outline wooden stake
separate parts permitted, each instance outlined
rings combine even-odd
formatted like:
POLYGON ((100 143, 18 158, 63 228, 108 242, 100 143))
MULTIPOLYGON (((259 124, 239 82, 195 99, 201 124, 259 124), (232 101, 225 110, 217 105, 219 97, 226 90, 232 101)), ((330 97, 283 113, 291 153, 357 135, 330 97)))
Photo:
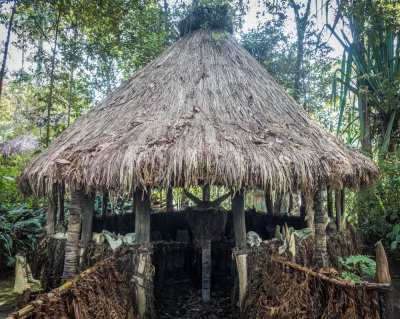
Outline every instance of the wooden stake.
POLYGON ((48 207, 47 226, 47 233, 48 235, 52 235, 55 231, 56 220, 57 212, 57 193, 54 193, 54 195, 48 197, 48 207))
POLYGON ((89 242, 92 238, 92 229, 94 213, 94 208, 95 194, 91 194, 89 195, 84 195, 84 200, 82 210, 83 208, 82 215, 82 229, 81 242, 85 244, 89 242))
POLYGON ((79 252, 79 240, 81 227, 81 223, 82 209, 85 202, 85 198, 84 194, 82 190, 75 190, 71 192, 71 198, 69 208, 68 228, 67 233, 67 239, 65 249, 65 258, 64 263, 63 278, 67 279, 76 275, 77 271, 79 252))
POLYGON ((378 283, 389 284, 391 284, 391 277, 390 275, 388 263, 385 251, 385 250, 380 240, 377 244, 376 249, 376 279, 378 283))

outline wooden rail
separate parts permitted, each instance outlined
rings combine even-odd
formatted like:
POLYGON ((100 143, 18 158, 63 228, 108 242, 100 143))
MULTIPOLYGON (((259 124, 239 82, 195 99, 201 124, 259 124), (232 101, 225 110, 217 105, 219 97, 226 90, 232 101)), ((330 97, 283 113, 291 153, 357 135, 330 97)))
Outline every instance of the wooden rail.
MULTIPOLYGON (((59 287, 54 289, 47 294, 48 298, 53 298, 57 292, 64 292, 76 282, 97 270, 109 261, 110 261, 110 258, 106 258, 95 265, 93 267, 89 268, 78 275, 71 280, 66 282, 59 287)), ((13 313, 9 315, 6 319, 12 319, 21 318, 27 315, 33 311, 37 307, 33 304, 36 303, 41 304, 45 302, 40 299, 34 300, 36 301, 31 302, 26 306, 20 310, 13 313)))

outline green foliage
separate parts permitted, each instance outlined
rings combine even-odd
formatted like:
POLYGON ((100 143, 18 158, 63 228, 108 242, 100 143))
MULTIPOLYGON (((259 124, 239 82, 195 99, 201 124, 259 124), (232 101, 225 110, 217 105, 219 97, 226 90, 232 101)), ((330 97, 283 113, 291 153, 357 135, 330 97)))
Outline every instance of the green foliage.
POLYGON ((232 10, 231 6, 227 2, 223 1, 204 1, 204 0, 200 2, 188 7, 188 11, 185 18, 179 23, 179 27, 180 35, 182 36, 188 33, 202 28, 219 29, 225 30, 233 34, 233 25, 232 18, 230 14, 232 10))
POLYGON ((347 280, 352 280, 356 282, 362 282, 362 275, 367 275, 375 278, 376 266, 375 261, 370 258, 372 256, 360 255, 355 256, 350 256, 345 261, 342 257, 338 257, 340 264, 344 267, 345 271, 342 272, 342 277, 347 280))
POLYGON ((7 207, 3 206, 0 206, 0 268, 13 266, 15 259, 15 254, 20 253, 25 254, 31 252, 34 248, 37 238, 41 231, 46 219, 46 212, 43 208, 33 211, 24 205, 20 205, 16 206, 12 205, 7 207))
POLYGON ((394 224, 393 230, 389 233, 387 234, 387 238, 391 241, 390 246, 392 250, 394 250, 398 247, 400 247, 400 223, 399 223, 395 225, 394 224))

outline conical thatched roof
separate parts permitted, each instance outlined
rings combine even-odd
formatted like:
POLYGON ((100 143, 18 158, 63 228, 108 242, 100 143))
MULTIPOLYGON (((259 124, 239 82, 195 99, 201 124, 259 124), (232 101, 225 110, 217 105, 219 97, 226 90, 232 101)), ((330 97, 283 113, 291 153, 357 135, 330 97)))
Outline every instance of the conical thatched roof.
POLYGON ((110 189, 123 191, 150 185, 155 187, 184 186, 205 182, 239 187, 305 190, 314 188, 317 182, 321 181, 335 188, 342 186, 357 187, 371 183, 377 176, 377 168, 373 161, 338 140, 323 129, 276 83, 253 57, 228 32, 200 29, 183 37, 146 67, 135 73, 101 103, 78 120, 64 132, 46 149, 32 160, 19 179, 20 186, 28 193, 40 194, 52 190, 52 184, 61 179, 83 185, 87 191, 110 189))
POLYGON ((29 135, 23 134, 17 137, 7 140, 3 143, 0 144, 0 153, 4 159, 8 159, 10 157, 20 155, 26 155, 31 152, 39 149, 40 145, 38 141, 33 137, 29 135))

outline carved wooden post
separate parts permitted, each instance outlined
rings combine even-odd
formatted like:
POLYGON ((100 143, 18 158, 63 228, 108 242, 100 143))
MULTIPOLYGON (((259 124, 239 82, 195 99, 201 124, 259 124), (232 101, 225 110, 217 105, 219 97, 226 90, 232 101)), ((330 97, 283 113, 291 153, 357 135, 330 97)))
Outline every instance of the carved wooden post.
POLYGON ((166 211, 168 212, 172 212, 173 210, 173 194, 172 187, 169 187, 167 191, 166 200, 166 211))
POLYGON ((54 192, 53 195, 49 196, 48 199, 48 207, 47 226, 47 234, 50 235, 54 233, 55 231, 56 222, 57 210, 57 192, 54 192))
MULTIPOLYGON (((135 228, 136 244, 143 245, 150 243, 150 200, 149 193, 142 190, 137 190, 134 194, 135 216, 135 228)), ((143 287, 144 280, 147 280, 146 265, 147 263, 151 262, 151 257, 149 253, 141 252, 139 254, 139 264, 137 270, 137 274, 134 275, 134 279, 137 289, 137 301, 138 313, 140 318, 145 318, 148 307, 146 293, 144 286, 143 287)))
MULTIPOLYGON (((246 247, 246 228, 245 221, 244 200, 244 196, 243 191, 237 191, 232 200, 232 209, 233 219, 235 238, 236 247, 240 249, 246 247)), ((236 261, 239 280, 239 306, 241 309, 247 288, 247 254, 237 254, 236 257, 236 261)))
POLYGON ((65 258, 64 263, 63 278, 67 279, 76 275, 78 263, 79 251, 79 240, 81 227, 81 223, 82 209, 84 204, 85 198, 84 194, 82 190, 71 190, 71 196, 69 208, 69 214, 68 223, 67 238, 65 250, 65 258))
POLYGON ((327 247, 326 240, 326 223, 325 212, 323 208, 323 198, 322 193, 323 189, 321 185, 314 194, 314 200, 315 222, 315 255, 316 261, 318 266, 322 268, 328 267, 327 247))

